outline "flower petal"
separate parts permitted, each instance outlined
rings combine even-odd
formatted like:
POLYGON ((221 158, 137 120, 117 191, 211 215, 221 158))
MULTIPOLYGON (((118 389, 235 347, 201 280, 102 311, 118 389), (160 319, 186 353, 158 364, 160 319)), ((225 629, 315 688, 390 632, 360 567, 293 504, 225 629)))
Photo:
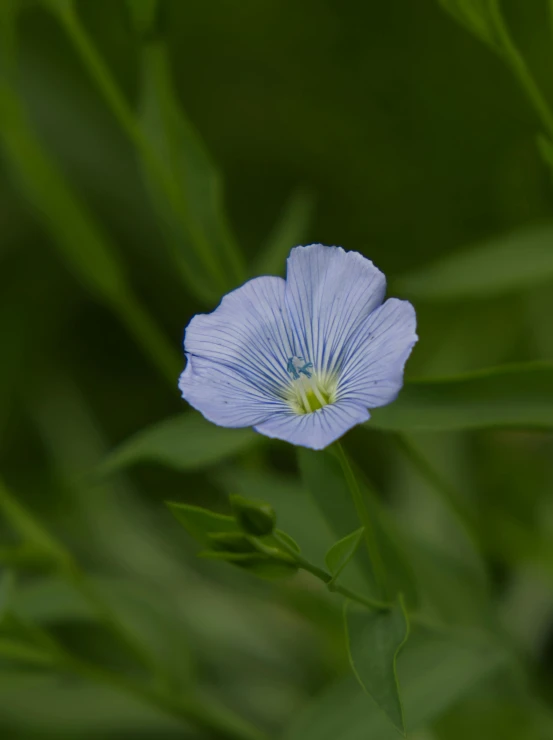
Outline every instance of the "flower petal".
POLYGON ((262 423, 255 426, 255 430, 269 437, 280 439, 295 445, 306 447, 317 450, 325 448, 344 434, 352 427, 369 419, 370 415, 366 408, 359 404, 348 400, 343 400, 311 413, 300 415, 295 414, 289 410, 275 413, 262 423))
POLYGON ((210 314, 196 315, 190 323, 185 333, 185 350, 188 361, 179 383, 183 397, 213 422, 225 426, 247 426, 259 423, 276 410, 287 408, 281 397, 282 389, 289 381, 286 369, 288 359, 295 354, 291 334, 284 320, 284 279, 276 277, 260 277, 252 280, 225 296, 218 308, 210 314))
POLYGON ((339 368, 343 349, 349 339, 375 308, 381 304, 384 298, 386 283, 384 275, 367 259, 357 252, 345 252, 341 247, 327 247, 317 244, 293 249, 288 259, 285 300, 298 348, 298 354, 311 361, 318 372, 331 371, 339 368))
POLYGON ((418 338, 416 334, 416 315, 413 307, 409 302, 391 298, 373 312, 365 323, 350 341, 345 351, 343 365, 337 392, 337 398, 358 402, 370 408, 386 405, 396 398, 403 384, 403 376, 404 366, 418 338))

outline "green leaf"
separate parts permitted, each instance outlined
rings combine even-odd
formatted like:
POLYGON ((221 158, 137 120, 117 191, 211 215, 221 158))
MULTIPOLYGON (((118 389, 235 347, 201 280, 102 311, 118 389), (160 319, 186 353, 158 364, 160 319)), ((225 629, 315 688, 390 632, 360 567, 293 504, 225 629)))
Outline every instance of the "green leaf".
POLYGON ((18 589, 14 601, 14 612, 25 621, 46 625, 65 621, 70 621, 75 623, 83 621, 93 621, 98 618, 93 609, 80 592, 76 591, 68 582, 58 576, 53 575, 31 580, 27 583, 23 582, 18 589))
POLYGON ((326 566, 333 577, 333 583, 348 563, 349 563, 363 539, 364 533, 364 528, 362 527, 338 541, 330 548, 325 557, 326 566))
POLYGON ((167 53, 163 44, 157 41, 145 45, 142 56, 142 86, 139 121, 148 149, 141 151, 141 162, 146 183, 159 216, 160 224, 165 227, 167 238, 191 288, 202 298, 211 302, 218 299, 220 291, 233 287, 243 279, 245 273, 240 252, 229 228, 223 208, 220 177, 200 138, 181 108, 173 85, 167 53))
POLYGON ((74 0, 41 0, 46 6, 50 6, 55 12, 62 13, 69 13, 74 12, 74 0))
POLYGON ((539 225, 532 225, 482 242, 441 258, 425 267, 417 269, 396 279, 393 284, 394 292, 418 300, 436 302, 447 302, 478 298, 485 298, 528 289, 553 279, 553 223, 547 222, 539 225))
POLYGON ((150 31, 154 23, 155 18, 158 6, 157 0, 127 0, 127 3, 133 24, 138 34, 142 37, 150 31))
POLYGON ((440 740, 491 740, 544 740, 553 736, 553 718, 547 705, 537 701, 527 701, 519 692, 498 696, 491 692, 489 696, 478 691, 478 695, 469 698, 461 704, 452 708, 445 717, 440 718, 436 726, 437 733, 436 737, 440 740))
POLYGON ((553 170, 553 144, 548 137, 540 133, 537 137, 537 144, 539 152, 545 164, 547 164, 553 170))
POLYGON ((24 737, 77 738, 87 737, 108 738, 116 726, 116 736, 126 737, 160 737, 182 734, 182 722, 169 716, 153 711, 147 704, 130 694, 114 690, 112 686, 84 681, 64 680, 51 671, 30 671, 22 665, 19 670, 13 669, 0 671, 0 711, 4 726, 16 727, 18 733, 24 737))
POLYGON ((250 540, 241 530, 237 532, 209 532, 208 536, 210 544, 214 551, 227 552, 242 554, 246 553, 251 554, 257 551, 255 546, 250 540))
MULTIPOLYGON (((0 657, 26 662, 37 663, 53 662, 61 656, 58 645, 48 632, 31 622, 25 620, 10 608, 5 614, 0 627, 0 657)), ((12 606, 16 605, 17 601, 14 597, 12 606)))
MULTIPOLYGON (((172 83, 168 58, 163 44, 157 39, 143 46, 141 63, 142 73, 138 118, 129 105, 74 9, 67 12, 56 3, 51 3, 51 9, 56 13, 82 60, 116 118, 136 149, 153 202, 158 211, 161 226, 167 229, 168 243, 190 290, 207 302, 217 301, 220 293, 242 281, 245 274, 240 255, 222 215, 218 183, 209 167, 210 163, 201 143, 180 109, 172 83)), ((140 23, 150 22, 152 8, 144 1, 133 13, 134 20, 140 23)))
POLYGON ((63 545, 53 538, 16 499, 0 478, 0 512, 11 526, 19 535, 25 544, 29 544, 35 547, 39 552, 64 566, 71 564, 72 560, 71 554, 65 549, 63 545))
POLYGON ((295 574, 298 570, 298 566, 292 562, 278 557, 272 557, 258 553, 244 553, 213 551, 206 550, 199 553, 199 556, 206 559, 219 560, 231 563, 243 569, 256 576, 267 579, 277 579, 289 577, 295 574))
POLYGON ((286 260, 292 248, 303 243, 313 216, 315 201, 313 194, 309 191, 301 188, 293 192, 285 206, 281 215, 265 244, 261 247, 259 257, 255 263, 253 271, 253 275, 284 275, 286 266, 286 260))
POLYGON ((126 279, 114 247, 70 189, 60 171, 44 150, 28 124, 25 113, 14 91, 4 83, 0 87, 0 134, 5 152, 17 176, 18 181, 26 196, 43 218, 45 226, 50 230, 61 253, 75 273, 90 289, 111 302, 115 302, 127 291, 126 279))
MULTIPOLYGON (((345 480, 339 462, 331 451, 317 452, 302 448, 298 452, 299 467, 304 484, 315 500, 335 537, 342 538, 350 534, 359 524, 356 512, 345 480)), ((413 573, 403 552, 392 522, 376 498, 363 483, 363 479, 358 479, 373 526, 373 533, 377 541, 382 560, 386 567, 390 599, 400 592, 405 594, 408 604, 415 604, 417 599, 413 573)), ((372 568, 366 550, 363 546, 357 550, 352 560, 365 575, 365 587, 369 586, 373 598, 379 599, 372 568)), ((350 568, 344 575, 344 584, 350 585, 347 580, 350 575, 350 568)), ((352 583, 352 587, 360 587, 352 583)))
POLYGON ((452 15, 457 21, 481 40, 489 45, 494 49, 499 50, 500 46, 497 35, 494 17, 491 8, 493 0, 439 0, 442 7, 452 15))
POLYGON ((4 79, 0 85, 0 144, 26 198, 39 215, 46 230, 50 233, 53 243, 75 276, 119 317, 164 376, 173 382, 179 371, 180 363, 174 349, 139 303, 133 293, 115 245, 84 204, 73 191, 55 162, 44 149, 28 122, 26 113, 15 92, 4 79))
POLYGON ((484 575, 459 558, 454 557, 444 549, 406 532, 403 540, 416 578, 421 602, 420 613, 428 614, 429 618, 438 619, 441 623, 459 626, 484 628, 489 625, 493 607, 484 575))
POLYGON ((349 658, 353 670, 361 686, 373 699, 399 731, 405 734, 405 726, 399 685, 397 675, 397 658, 409 635, 409 622, 401 597, 399 601, 391 610, 378 612, 357 609, 346 603, 344 614, 349 658))
POLYGON ((298 554, 301 553, 300 547, 293 537, 287 533, 283 531, 277 529, 275 533, 281 539, 292 549, 296 551, 298 554))
MULTIPOLYGON (((408 641, 399 656, 397 666, 406 726, 408 733, 431 724, 438 717, 474 689, 480 682, 489 677, 507 664, 508 656, 492 637, 475 631, 445 630, 435 631, 417 626, 412 631, 408 641)), ((369 700, 354 676, 348 676, 337 681, 313 700, 294 718, 290 727, 284 734, 283 740, 359 740, 363 738, 374 738, 380 740, 397 740, 397 731, 376 705, 369 700)))
MULTIPOLYGON (((188 631, 178 607, 179 596, 168 595, 161 585, 120 578, 89 578, 89 583, 102 600, 145 648, 158 658, 159 663, 165 666, 179 686, 184 686, 190 679, 191 669, 188 631)), ((56 576, 49 576, 21 584, 14 600, 15 615, 25 622, 38 624, 42 628, 58 627, 67 623, 76 624, 96 623, 100 617, 98 613, 85 598, 66 581, 56 576)))
POLYGON ((544 429, 553 429, 553 363, 544 362, 504 366, 449 378, 407 382, 396 401, 385 407, 372 410, 368 426, 397 431, 436 431, 474 429, 496 427, 514 427, 544 429))
POLYGON ((0 578, 0 626, 4 617, 11 605, 13 591, 15 578, 14 573, 11 569, 4 569, 0 578))
POLYGON ((207 509, 191 505, 172 502, 168 502, 167 505, 177 520, 181 523, 191 536, 199 542, 207 547, 211 547, 212 543, 212 536, 216 533, 232 533, 244 537, 234 518, 213 512, 207 509))
POLYGON ((0 637, 0 658, 11 660, 18 662, 27 663, 34 665, 45 665, 54 663, 55 659, 50 653, 38 647, 17 640, 0 637))
POLYGON ((159 463, 180 470, 187 470, 210 466, 250 448, 261 439, 252 429, 230 429, 217 426, 206 420, 197 412, 189 411, 178 416, 170 418, 137 433, 113 452, 103 463, 97 471, 101 474, 110 474, 131 465, 145 461, 159 463))
MULTIPOLYGON (((220 560, 232 563, 258 576, 265 578, 277 578, 289 576, 297 572, 298 568, 289 555, 279 548, 278 541, 271 535, 264 537, 249 537, 243 533, 234 517, 227 516, 212 512, 206 509, 190 505, 168 502, 168 507, 189 534, 207 549, 199 553, 199 557, 215 560, 220 560)), ((295 549, 299 550, 295 542, 285 534, 277 531, 278 535, 285 539, 295 549)))

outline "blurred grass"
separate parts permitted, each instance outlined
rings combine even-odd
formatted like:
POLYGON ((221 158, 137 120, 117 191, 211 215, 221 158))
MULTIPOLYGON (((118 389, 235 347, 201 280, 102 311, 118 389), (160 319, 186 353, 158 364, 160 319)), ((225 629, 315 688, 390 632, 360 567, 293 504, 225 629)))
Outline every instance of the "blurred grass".
MULTIPOLYGON (((153 41, 166 43, 162 103, 203 154, 192 171, 180 137, 153 170, 158 173, 145 182, 144 145, 135 146, 143 91, 145 20, 137 30, 127 0, 82 0, 75 4, 79 26, 110 75, 126 123, 121 123, 55 15, 38 1, 6 2, 1 11, 19 10, 12 48, 8 16, 1 16, 0 158, 0 471, 8 486, 49 532, 69 547, 123 618, 138 631, 180 686, 192 685, 277 736, 292 716, 309 723, 309 700, 347 668, 337 603, 304 575, 294 585, 259 583, 225 565, 201 562, 162 504, 167 498, 225 509, 228 492, 268 498, 307 552, 322 558, 330 533, 301 487, 293 451, 281 443, 231 448, 234 460, 207 457, 175 472, 148 461, 111 479, 91 475, 111 450, 144 428, 184 410, 176 386, 183 329, 192 315, 209 307, 245 273, 277 271, 293 241, 336 243, 369 256, 407 296, 410 284, 420 320, 420 342, 408 367, 410 377, 455 375, 496 365, 553 359, 549 234, 536 248, 542 262, 531 270, 525 240, 462 262, 465 248, 533 230, 553 213, 553 182, 534 142, 541 124, 502 59, 452 21, 433 0, 374 3, 300 0, 194 3, 163 0, 153 41), (419 272, 455 256, 445 303, 431 304, 420 285, 444 291, 443 272, 419 272), (210 192, 210 209, 200 213, 197 197, 210 192), (454 265, 464 265, 472 283, 463 283, 454 265), (476 270, 489 270, 496 282, 479 281, 476 270)), ((462 493, 478 519, 490 579, 489 594, 480 577, 484 566, 433 490, 378 432, 363 428, 347 438, 352 454, 381 490, 408 541, 419 572, 426 572, 425 608, 448 623, 480 626, 495 609, 526 660, 529 688, 510 703, 511 691, 489 680, 477 691, 469 669, 464 704, 443 711, 428 737, 449 740, 483 731, 487 740, 551 737, 553 592, 551 435, 519 431, 444 432, 413 437, 430 460, 462 493)), ((0 661, 0 735, 4 738, 118 738, 210 737, 206 733, 86 681, 0 661)), ((115 669, 130 658, 113 651, 105 627, 86 617, 71 591, 39 560, 30 558, 15 583, 21 613, 52 630, 59 642, 115 669)), ((553 101, 551 28, 545 3, 523 3, 503 2, 511 32, 548 100, 553 101)), ((0 517, 0 555, 17 544, 12 528, 0 517)), ((472 654, 451 661, 472 668, 472 654)))

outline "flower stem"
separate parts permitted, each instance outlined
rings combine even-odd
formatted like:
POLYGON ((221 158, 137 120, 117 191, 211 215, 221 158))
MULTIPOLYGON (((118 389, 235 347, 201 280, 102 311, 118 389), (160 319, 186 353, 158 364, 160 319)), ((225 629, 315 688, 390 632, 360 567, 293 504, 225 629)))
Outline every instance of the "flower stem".
POLYGON ((393 604, 387 602, 370 599, 355 591, 335 583, 331 574, 323 569, 310 562, 300 554, 283 539, 277 533, 273 533, 274 539, 278 541, 279 547, 292 557, 301 569, 311 574, 326 584, 331 592, 339 593, 349 599, 367 607, 372 610, 387 610, 391 608, 393 604))
POLYGON ((386 598, 388 595, 386 571, 380 553, 373 525, 366 507, 361 490, 345 451, 340 443, 336 442, 333 446, 340 463, 356 509, 359 520, 364 529, 364 537, 369 557, 373 571, 374 580, 379 594, 386 598))

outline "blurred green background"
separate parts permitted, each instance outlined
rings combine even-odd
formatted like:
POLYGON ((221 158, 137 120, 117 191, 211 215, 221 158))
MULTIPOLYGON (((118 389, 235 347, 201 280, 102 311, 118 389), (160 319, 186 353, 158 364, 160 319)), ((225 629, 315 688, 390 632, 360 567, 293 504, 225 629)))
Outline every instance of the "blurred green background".
MULTIPOLYGON (((155 655, 180 693, 216 700, 275 737, 384 740, 390 735, 362 723, 350 733, 337 724, 328 736, 304 714, 321 692, 347 671, 339 603, 308 576, 264 583, 228 565, 197 560, 195 546, 163 505, 169 499, 225 510, 229 491, 265 498, 319 551, 326 537, 300 482, 294 450, 284 443, 266 442, 209 456, 209 438, 178 462, 182 440, 173 438, 169 466, 149 459, 115 473, 99 470, 108 453, 143 428, 186 409, 177 389, 184 327, 195 313, 213 309, 222 293, 269 264, 281 272, 288 249, 298 243, 334 244, 364 253, 388 275, 392 292, 412 299, 418 312, 420 341, 406 369, 409 378, 450 376, 511 362, 553 359, 553 267, 519 284, 432 300, 408 291, 410 272, 476 244, 493 243, 505 234, 544 229, 543 250, 553 253, 551 174, 535 145, 541 123, 502 58, 455 22, 434 0, 366 2, 359 0, 160 0, 157 16, 148 17, 150 2, 80 0, 74 17, 64 0, 37 2, 1 0, 0 154, 0 484, 71 552, 121 619, 155 655), (220 173, 229 225, 244 255, 244 267, 222 250, 222 271, 215 271, 205 244, 232 243, 227 232, 200 238, 190 223, 204 219, 202 199, 212 184, 200 140, 220 173), (182 156, 186 182, 182 191, 159 187, 161 180, 128 116, 143 111, 149 147, 164 151, 170 167, 182 156), (153 75, 145 94, 144 47, 163 47, 166 77, 153 75), (182 143, 164 140, 172 123, 187 130, 182 143), (164 215, 168 202, 183 216, 164 215)), ((526 670, 476 670, 408 737, 419 740, 553 738, 553 549, 551 434, 521 430, 439 431, 412 435, 412 443, 458 488, 477 520, 482 556, 431 486, 396 447, 389 433, 357 428, 347 438, 351 453, 378 488, 398 527, 421 545, 428 561, 428 610, 453 626, 486 627, 507 638, 526 670)), ((0 650, 0 737, 122 738, 225 737, 224 733, 181 718, 96 676, 79 675, 0 650)), ((138 671, 132 657, 38 552, 22 547, 6 502, 0 520, 0 553, 21 619, 46 631, 73 654, 112 675, 138 671)), ((508 24, 546 98, 553 101, 553 27, 546 4, 510 1, 502 4, 508 24)), ((521 237, 510 252, 516 276, 527 244, 521 237)), ((509 269, 503 258, 484 263, 491 276, 509 269)), ((460 650, 450 672, 463 675, 467 656, 460 650)), ((415 686, 427 675, 424 662, 410 669, 415 686)))

